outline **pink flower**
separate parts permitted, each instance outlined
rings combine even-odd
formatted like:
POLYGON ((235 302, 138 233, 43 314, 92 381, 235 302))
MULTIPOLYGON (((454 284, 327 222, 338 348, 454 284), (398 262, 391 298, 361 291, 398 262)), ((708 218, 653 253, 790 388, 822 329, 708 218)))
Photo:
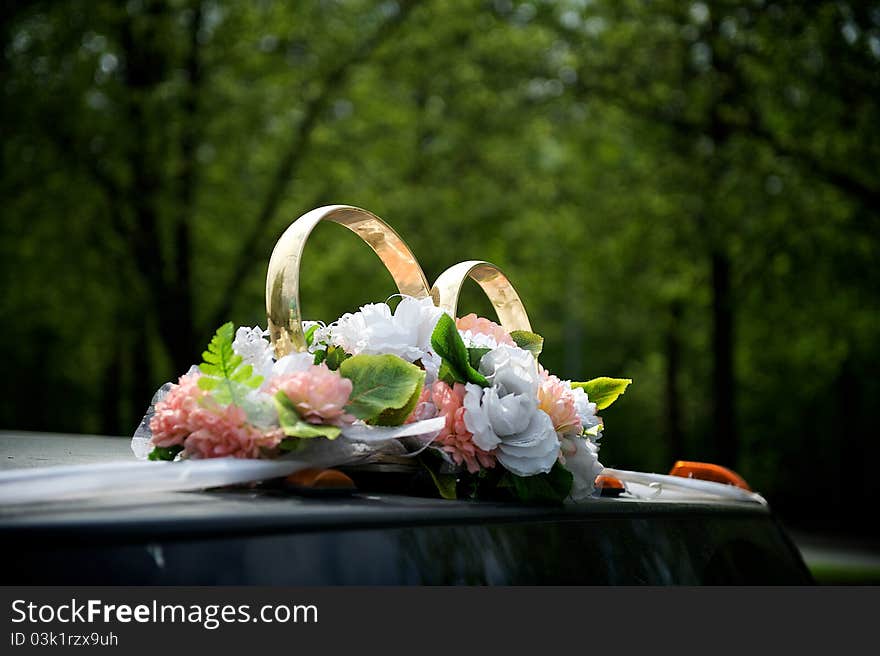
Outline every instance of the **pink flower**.
POLYGON ((474 334, 482 334, 494 338, 498 345, 505 344, 515 347, 515 343, 508 333, 502 326, 483 317, 478 317, 476 314, 472 313, 463 317, 456 319, 456 326, 459 331, 468 331, 474 334))
POLYGON ((437 416, 438 412, 436 407, 433 402, 433 396, 430 386, 425 386, 422 390, 418 401, 410 416, 406 419, 405 423, 412 423, 433 418, 437 416))
POLYGON ((184 443, 185 455, 198 459, 224 457, 247 458, 259 458, 264 455, 264 451, 274 449, 284 436, 281 430, 275 430, 264 433, 247 422, 247 415, 241 407, 231 404, 225 407, 217 406, 201 406, 190 415, 190 424, 194 429, 184 443))
POLYGON ((304 420, 316 424, 331 424, 339 426, 353 422, 355 418, 345 413, 344 408, 348 402, 352 389, 352 382, 331 370, 324 364, 310 366, 306 371, 279 376, 271 381, 267 389, 268 393, 273 394, 280 390, 291 400, 304 420))
POLYGON ((492 468, 495 464, 495 455, 480 448, 473 443, 473 435, 468 431, 464 421, 465 410, 463 404, 465 385, 456 382, 452 388, 442 381, 437 381, 431 386, 424 389, 419 401, 408 422, 440 416, 444 416, 447 424, 435 441, 453 460, 458 465, 464 464, 470 473, 476 473, 482 468, 492 468))
POLYGON ((192 431, 190 423, 190 417, 200 406, 207 393, 198 387, 199 373, 194 374, 181 376, 177 384, 172 386, 170 390, 163 400, 156 404, 153 416, 150 421, 150 428, 152 435, 151 441, 154 446, 163 447, 168 447, 182 444, 184 440, 192 431))
POLYGON ((538 390, 539 408, 549 415, 557 432, 564 435, 579 435, 583 430, 582 422, 577 412, 575 400, 570 384, 549 373, 542 366, 540 370, 541 382, 538 390))
POLYGON ((155 413, 150 422, 153 445, 161 447, 183 445, 186 457, 209 458, 230 456, 240 458, 258 458, 264 455, 264 451, 274 449, 284 436, 280 429, 264 433, 247 422, 247 415, 241 407, 231 404, 225 407, 216 404, 206 392, 198 387, 199 373, 180 377, 163 400, 156 404, 155 413))

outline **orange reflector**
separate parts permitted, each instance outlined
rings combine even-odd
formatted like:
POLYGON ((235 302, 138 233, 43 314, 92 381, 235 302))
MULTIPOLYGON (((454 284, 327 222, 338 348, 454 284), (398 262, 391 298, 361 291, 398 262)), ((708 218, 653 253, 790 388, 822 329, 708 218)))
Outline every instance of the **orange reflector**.
POLYGON ((355 488, 355 484, 349 476, 337 470, 331 469, 323 469, 309 468, 297 472, 286 477, 285 482, 290 485, 302 488, 308 488, 323 489, 332 488, 336 489, 355 488))
POLYGON ((604 475, 598 475, 595 480, 595 487, 599 490, 601 495, 606 496, 615 496, 624 492, 625 488, 622 482, 615 477, 604 475))
POLYGON ((691 478, 733 485, 751 492, 751 489, 744 479, 735 472, 720 465, 709 463, 686 461, 677 461, 670 472, 670 475, 686 478, 691 478))
POLYGON ((614 477, 606 475, 600 475, 596 477, 595 483, 596 487, 605 488, 617 489, 624 490, 624 485, 620 480, 614 477))

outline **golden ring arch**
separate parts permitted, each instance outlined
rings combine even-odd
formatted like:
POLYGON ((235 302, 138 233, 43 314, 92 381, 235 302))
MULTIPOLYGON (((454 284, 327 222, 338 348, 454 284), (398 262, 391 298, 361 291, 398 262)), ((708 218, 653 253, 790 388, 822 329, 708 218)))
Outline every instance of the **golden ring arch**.
POLYGON ((418 298, 431 297, 436 305, 455 318, 461 288, 468 276, 478 283, 492 303, 501 324, 508 331, 531 330, 527 314, 520 298, 510 281, 498 267, 485 261, 469 261, 456 264, 442 273, 429 291, 427 280, 413 253, 399 235, 379 217, 363 209, 346 205, 331 205, 317 208, 301 216, 288 227, 276 243, 269 261, 266 284, 266 307, 270 336, 277 358, 294 351, 304 351, 307 347, 302 324, 302 315, 299 295, 300 268, 305 244, 316 225, 322 221, 338 223, 358 235, 377 254, 392 277, 400 293, 418 298))
POLYGON ((517 330, 532 331, 524 305, 509 279, 497 266, 485 261, 465 261, 452 266, 441 274, 432 287, 431 294, 436 304, 451 316, 456 317, 457 307, 462 286, 468 277, 475 281, 482 289, 492 304, 502 326, 510 333, 517 330))

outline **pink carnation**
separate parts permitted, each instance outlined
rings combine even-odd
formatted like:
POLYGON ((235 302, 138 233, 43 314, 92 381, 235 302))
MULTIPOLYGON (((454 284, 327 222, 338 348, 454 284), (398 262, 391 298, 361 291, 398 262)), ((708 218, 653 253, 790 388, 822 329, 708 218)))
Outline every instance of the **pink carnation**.
POLYGON ((168 447, 182 444, 184 440, 192 431, 190 420, 191 416, 200 406, 202 399, 208 394, 197 386, 201 374, 195 374, 180 376, 178 384, 173 385, 163 400, 156 404, 153 416, 150 421, 150 428, 152 435, 151 441, 154 446, 163 447, 168 447))
POLYGON ((275 430, 264 433, 247 422, 247 415, 241 407, 231 404, 227 406, 200 407, 190 416, 190 423, 195 429, 185 441, 184 446, 186 455, 195 458, 233 457, 238 458, 260 458, 266 450, 274 449, 284 436, 281 430, 275 430))
POLYGON ((439 416, 445 416, 446 424, 440 435, 435 439, 435 443, 441 445, 442 450, 449 454, 457 465, 465 464, 470 473, 476 473, 482 468, 492 468, 495 464, 495 457, 493 453, 482 450, 473 443, 472 435, 465 426, 463 401, 465 393, 465 385, 456 382, 452 388, 442 381, 437 381, 429 388, 425 388, 415 410, 407 422, 439 416))
POLYGON ((503 344, 515 346, 515 343, 508 333, 502 326, 483 317, 478 317, 476 314, 472 313, 463 317, 456 319, 456 327, 461 331, 469 331, 474 334, 482 334, 492 337, 499 345, 503 344))
POLYGON ((331 370, 324 364, 310 366, 306 371, 279 376, 270 382, 267 391, 273 395, 280 390, 291 400, 304 420, 314 424, 331 424, 339 426, 353 422, 355 418, 345 413, 344 408, 348 402, 352 389, 352 382, 331 370))
POLYGON ((150 422, 153 445, 160 447, 183 445, 186 456, 197 458, 209 458, 230 456, 240 458, 260 458, 264 451, 274 449, 284 436, 280 429, 264 433, 247 422, 247 415, 241 407, 231 404, 225 407, 216 404, 206 392, 198 387, 199 373, 180 377, 178 384, 173 386, 164 399, 155 405, 155 413, 150 422))
POLYGON ((422 390, 418 401, 410 416, 406 419, 405 423, 412 423, 433 418, 437 416, 438 412, 437 407, 434 405, 432 392, 430 386, 425 386, 422 390))
POLYGON ((564 435, 581 433, 583 429, 582 423, 577 411, 574 395, 569 384, 550 374, 542 368, 540 369, 541 381, 538 391, 539 408, 549 415, 557 432, 564 435))

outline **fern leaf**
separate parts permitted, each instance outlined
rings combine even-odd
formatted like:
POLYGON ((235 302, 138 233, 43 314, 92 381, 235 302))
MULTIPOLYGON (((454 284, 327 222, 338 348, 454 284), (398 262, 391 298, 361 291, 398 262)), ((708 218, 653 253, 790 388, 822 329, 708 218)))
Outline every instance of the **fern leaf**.
POLYGON ((250 364, 243 365, 243 357, 235 352, 232 345, 235 329, 230 321, 218 328, 203 355, 203 362, 199 368, 204 375, 199 382, 199 387, 204 390, 213 392, 213 396, 218 403, 240 405, 249 390, 257 388, 262 383, 263 377, 253 375, 253 368, 250 364))

